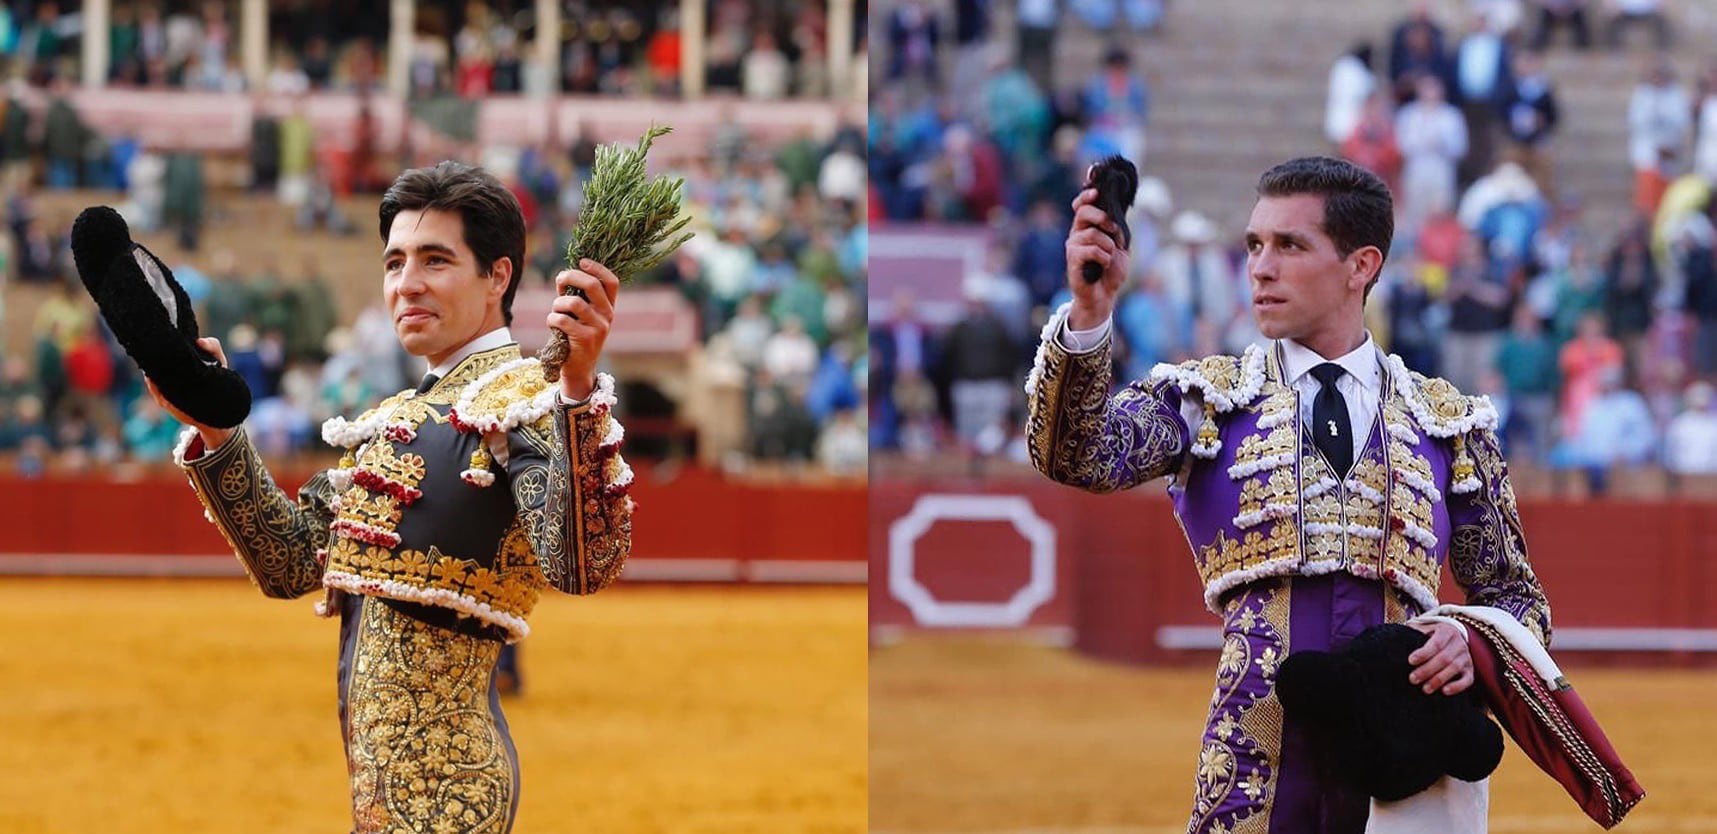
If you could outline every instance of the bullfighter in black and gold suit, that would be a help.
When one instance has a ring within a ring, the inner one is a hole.
[[[214,523],[264,594],[291,599],[324,589],[318,612],[340,618],[339,707],[350,775],[355,832],[509,832],[519,801],[518,760],[498,701],[494,670],[503,646],[527,636],[527,618],[544,586],[579,595],[594,592],[615,580],[630,549],[632,472],[618,453],[623,431],[613,415],[614,381],[594,369],[612,319],[619,281],[604,266],[587,261],[555,278],[584,292],[558,298],[547,324],[568,334],[571,351],[558,384],[547,383],[537,359],[523,359],[507,327],[525,238],[516,200],[490,174],[454,163],[405,172],[381,201],[385,298],[407,352],[427,358],[431,370],[417,390],[398,393],[352,421],[337,417],[324,424],[323,437],[346,452],[339,466],[313,476],[293,500],[277,487],[245,433],[192,424],[175,454]]]

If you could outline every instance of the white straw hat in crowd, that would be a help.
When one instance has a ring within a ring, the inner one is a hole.
[[[1209,243],[1216,238],[1216,228],[1212,221],[1200,213],[1189,210],[1182,212],[1175,217],[1171,225],[1171,233],[1175,239],[1189,243]]]
[[[1165,218],[1171,214],[1173,206],[1171,191],[1164,181],[1156,177],[1143,177],[1140,182],[1135,197],[1133,207],[1157,218]]]

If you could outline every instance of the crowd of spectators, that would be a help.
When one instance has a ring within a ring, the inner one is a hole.
[[[414,3],[413,35],[409,46],[408,87],[414,97],[456,96],[467,99],[546,88],[552,78],[567,93],[676,96],[680,92],[682,51],[678,3],[639,4],[593,0],[564,0],[558,64],[546,67],[537,59],[535,5],[531,0],[492,2]],[[821,0],[715,0],[708,16],[706,89],[758,99],[852,97],[863,88],[866,2],[856,3],[854,42],[830,45],[826,3]],[[240,62],[236,0],[113,0],[108,28],[110,85],[238,92],[250,87]],[[279,96],[326,89],[374,94],[384,89],[389,25],[386,3],[339,3],[332,0],[293,0],[268,4],[269,50],[262,88]],[[44,0],[25,0],[0,7],[0,68],[11,65],[8,75],[45,87],[56,78],[77,80],[85,26],[77,5]],[[829,50],[844,49],[858,57],[848,78],[829,77]]]
[[[732,379],[745,391],[746,439],[736,466],[759,461],[811,464],[845,474],[863,473],[867,454],[862,401],[868,376],[863,322],[867,239],[861,133],[848,126],[826,141],[807,134],[777,147],[761,146],[731,122],[713,141],[709,156],[686,165],[686,198],[698,235],[657,272],[636,277],[635,286],[674,286],[692,303],[706,338],[703,366],[713,378]],[[321,447],[315,427],[330,415],[352,413],[419,376],[418,362],[403,354],[379,300],[344,326],[319,263],[274,264],[266,254],[163,253],[198,310],[202,332],[219,337],[256,398],[249,429],[267,452],[285,455]],[[135,371],[76,284],[65,229],[43,229],[38,221],[27,176],[16,178],[6,197],[9,228],[0,251],[9,278],[54,288],[33,319],[29,355],[0,357],[6,372],[0,387],[0,452],[20,450],[27,470],[52,450],[75,466],[110,461],[126,454],[158,460],[172,436],[171,421],[144,396]],[[500,160],[503,176],[520,200],[531,228],[531,261],[521,280],[546,284],[559,268],[576,217],[593,148],[582,142],[568,149],[536,148]],[[135,193],[125,207],[137,218]]]
[[[200,244],[212,200],[199,154],[156,152],[125,136],[103,135],[82,122],[65,94],[70,81],[52,75],[45,108],[24,107],[16,82],[0,116],[0,165],[7,229],[0,237],[0,322],[11,283],[37,285],[42,301],[20,353],[5,356],[0,332],[0,454],[15,453],[24,472],[39,472],[50,463],[76,468],[125,459],[161,460],[172,441],[175,423],[143,395],[141,380],[76,283],[66,229],[45,224],[37,208],[41,189],[81,188],[122,194],[116,204],[138,233],[172,232],[179,248],[161,253],[196,304],[203,333],[219,337],[256,398],[249,430],[271,455],[323,451],[316,426],[330,415],[352,413],[418,378],[422,368],[400,351],[390,319],[378,304],[360,311],[334,310],[324,271],[344,264],[280,263],[265,251],[244,255]],[[744,451],[726,463],[744,467],[762,461],[861,475],[867,457],[863,393],[868,377],[864,321],[867,232],[863,132],[848,124],[827,137],[805,131],[789,141],[757,139],[734,119],[724,119],[703,154],[652,160],[686,179],[686,208],[697,236],[655,273],[638,276],[633,285],[677,287],[695,310],[704,339],[702,369],[744,391]],[[303,234],[358,234],[364,219],[335,196],[346,186],[373,196],[392,178],[351,178],[337,190],[302,111],[291,109],[280,115],[259,114],[248,151],[254,193],[285,199]],[[582,135],[566,145],[476,148],[472,157],[500,174],[522,203],[530,230],[530,258],[521,280],[546,285],[560,268],[596,150]],[[457,41],[492,44],[509,17],[474,3]],[[723,21],[764,25],[728,4],[717,4]],[[793,32],[809,37],[803,6],[788,3]],[[311,29],[290,35],[311,40],[322,36]]]
[[[1671,23],[1651,0],[1606,5],[1608,41],[1624,49],[1628,27],[1644,22],[1655,39],[1633,49],[1647,72],[1628,109],[1636,187],[1632,206],[1592,206],[1557,182],[1553,162],[1563,115],[1543,50],[1561,48],[1552,35],[1564,23],[1580,30],[1591,22],[1584,0],[1474,3],[1459,33],[1420,4],[1378,45],[1358,43],[1331,67],[1323,128],[1328,149],[1378,172],[1395,190],[1397,239],[1367,314],[1374,338],[1420,372],[1447,377],[1465,392],[1487,394],[1498,404],[1511,457],[1557,471],[1584,472],[1596,492],[1615,468],[1664,467],[1676,474],[1717,474],[1717,418],[1710,383],[1717,381],[1717,198],[1717,69],[1688,92],[1657,48],[1673,35]],[[971,73],[963,45],[926,57],[922,47],[947,25],[922,5],[906,3],[889,30],[888,83],[877,90],[869,140],[873,211],[889,220],[980,224],[993,234],[989,262],[964,284],[969,313],[950,327],[923,322],[910,298],[892,299],[873,327],[872,447],[922,456],[948,449],[1023,459],[1021,380],[1047,313],[1066,298],[1063,255],[1069,202],[1088,163],[1117,151],[1143,163],[1144,180],[1130,216],[1134,275],[1115,313],[1117,378],[1140,378],[1156,363],[1238,350],[1260,338],[1248,315],[1244,252],[1206,216],[1176,207],[1147,150],[1151,86],[1130,50],[1116,48],[1086,80],[1056,78],[1043,60],[999,60],[980,4],[955,4],[953,25],[985,60]],[[1018,44],[1039,49],[1077,15],[1029,17],[1022,5]],[[1595,225],[1591,215],[1632,217],[1616,225]]]

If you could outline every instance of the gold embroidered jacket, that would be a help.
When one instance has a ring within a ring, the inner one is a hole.
[[[618,452],[623,432],[613,415],[613,380],[604,373],[588,404],[562,405],[557,387],[544,382],[535,359],[521,359],[515,344],[468,356],[424,394],[401,391],[352,422],[337,417],[324,426],[324,438],[348,451],[340,466],[313,476],[294,501],[276,486],[242,429],[214,451],[204,451],[195,433],[189,430],[175,454],[206,510],[255,583],[269,596],[293,599],[325,586],[331,595],[319,610],[335,615],[334,599],[341,591],[391,599],[422,618],[463,632],[515,641],[529,633],[526,619],[545,585],[576,594],[596,592],[617,578],[630,549],[632,472]]]

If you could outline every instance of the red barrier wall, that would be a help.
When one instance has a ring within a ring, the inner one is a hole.
[[[1114,659],[1157,662],[1181,655],[1158,646],[1158,629],[1164,626],[1214,626],[1217,619],[1203,608],[1200,583],[1168,500],[1156,486],[1110,496],[1090,495],[1046,482],[973,488],[970,483],[873,482],[871,492],[871,618],[873,626],[925,627],[924,611],[964,601],[994,601],[1021,592],[1026,541],[1002,522],[938,520],[912,542],[892,531],[913,527],[914,509],[935,496],[975,496],[996,508],[1010,500],[1020,502],[1009,512],[1036,516],[1054,533],[1054,591],[1020,625],[1070,629],[1080,650]],[[1522,517],[1533,565],[1551,601],[1557,629],[1717,629],[1717,504],[1688,502],[1538,501],[1522,506]],[[1459,587],[1446,574],[1441,593],[1446,601],[1461,602]],[[967,626],[1007,628],[999,616]],[[933,605],[910,590],[913,583],[933,593]]]
[[[731,481],[720,474],[700,469],[679,469],[671,478],[655,476],[648,467],[640,467],[632,493],[638,503],[633,556],[638,559],[727,559],[742,562],[772,560],[863,563],[867,492],[863,483],[760,483]],[[50,478],[28,481],[0,477],[0,554],[228,555],[225,543],[207,521],[187,481],[170,471],[160,471],[127,483],[95,478]],[[280,484],[292,495],[311,472],[281,473]]]

